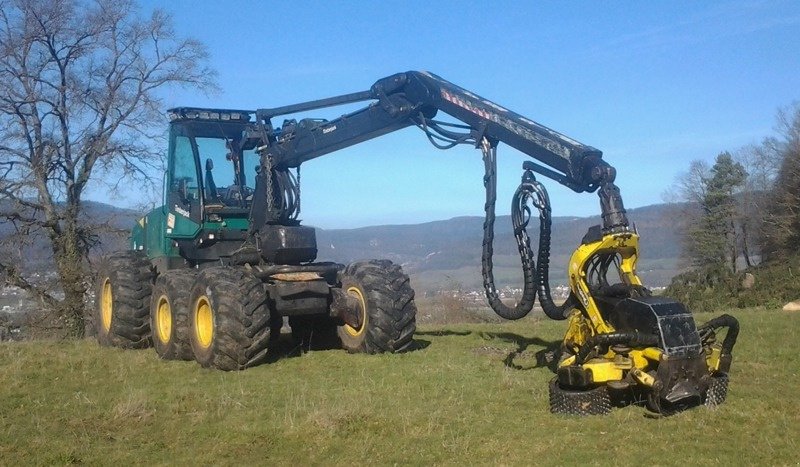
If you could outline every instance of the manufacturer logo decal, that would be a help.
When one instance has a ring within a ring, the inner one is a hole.
[[[185,217],[190,217],[190,212],[184,209],[183,209],[177,205],[175,205],[174,208],[175,211],[179,214]]]

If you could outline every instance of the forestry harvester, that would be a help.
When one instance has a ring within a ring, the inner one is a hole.
[[[608,412],[614,405],[641,403],[663,414],[702,404],[713,405],[724,401],[738,322],[726,314],[698,327],[685,305],[665,297],[652,295],[637,276],[638,234],[627,218],[613,168],[598,151],[459,87],[431,73],[410,71],[380,79],[367,91],[274,108],[243,110],[180,107],[170,110],[168,165],[164,180],[164,204],[141,218],[131,233],[131,250],[106,257],[99,271],[95,323],[100,344],[130,348],[152,346],[165,359],[194,359],[204,367],[238,371],[266,361],[270,344],[279,334],[285,316],[299,341],[329,340],[352,352],[398,352],[412,349],[415,320],[414,292],[400,266],[381,259],[343,265],[317,261],[315,229],[300,224],[300,165],[313,159],[412,125],[421,129],[435,147],[446,149],[459,144],[472,144],[482,153],[486,196],[482,268],[487,303],[504,319],[520,319],[532,310],[536,296],[547,317],[568,322],[556,375],[549,385],[551,411],[558,413],[591,414]],[[598,192],[603,223],[589,229],[569,261],[567,276],[571,294],[561,306],[553,303],[549,283],[551,208],[548,193],[535,176],[547,177],[577,192]],[[524,278],[523,295],[513,308],[501,302],[495,286],[492,266],[496,192],[496,153],[501,142],[532,158],[523,163],[521,182],[512,199],[512,220]],[[365,107],[332,120],[309,118],[284,120],[280,127],[273,124],[276,117],[369,100]],[[526,229],[535,211],[539,219],[539,242],[535,258]],[[438,111],[447,114],[460,123],[435,120]],[[716,335],[726,328],[724,340]]]

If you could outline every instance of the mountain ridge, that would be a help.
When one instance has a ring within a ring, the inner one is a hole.
[[[377,258],[388,259],[402,265],[418,289],[428,291],[455,288],[478,290],[482,288],[481,263],[484,218],[477,216],[457,216],[452,218],[415,224],[388,224],[347,229],[327,229],[315,227],[318,241],[318,260],[339,262],[345,264],[358,260]],[[677,267],[680,251],[679,218],[669,214],[675,210],[675,205],[657,204],[628,210],[628,216],[640,233],[641,257],[639,270],[644,280],[651,285],[665,285],[678,271]],[[554,284],[565,283],[565,268],[569,257],[589,227],[600,223],[600,217],[559,216],[553,218],[551,249],[551,277]],[[106,231],[100,235],[100,254],[127,248],[126,232],[143,213],[98,202],[84,202],[86,222],[106,225]],[[497,216],[495,224],[494,262],[496,278],[499,286],[521,283],[520,263],[509,215]],[[27,258],[34,269],[42,269],[49,260],[49,249],[43,239],[37,239],[30,248],[32,252]],[[528,229],[534,251],[538,244],[538,223],[535,218]],[[9,222],[0,225],[0,238],[8,235],[13,229]]]

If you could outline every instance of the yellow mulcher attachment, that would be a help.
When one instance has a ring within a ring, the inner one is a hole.
[[[713,406],[722,403],[726,396],[732,349],[738,333],[738,321],[730,315],[723,315],[697,328],[690,312],[680,303],[666,297],[654,296],[644,287],[636,273],[638,254],[638,235],[634,232],[603,234],[598,226],[591,229],[571,257],[568,272],[570,288],[579,303],[568,315],[568,327],[556,376],[550,385],[550,406],[553,413],[586,414],[607,413],[613,405],[645,404],[653,411],[666,414],[702,404]],[[719,342],[714,331],[724,327],[729,328],[724,340]]]
[[[555,378],[550,383],[550,408],[553,413],[584,415],[608,413],[614,406],[641,404],[660,414],[669,414],[698,405],[716,406],[725,400],[733,349],[739,330],[738,320],[725,314],[697,328],[693,316],[684,305],[672,299],[653,295],[636,274],[636,265],[639,254],[639,237],[635,229],[629,227],[618,189],[613,183],[615,173],[609,169],[599,190],[604,224],[591,227],[571,257],[568,268],[568,278],[571,294],[564,304],[556,306],[550,296],[548,281],[551,227],[551,212],[549,198],[543,185],[534,179],[533,168],[526,164],[520,187],[515,194],[512,206],[512,218],[525,274],[525,291],[516,308],[508,308],[496,298],[491,269],[491,242],[484,242],[484,282],[490,305],[503,317],[514,319],[524,316],[532,306],[534,294],[538,293],[541,306],[549,318],[567,320],[568,325]],[[538,264],[534,265],[533,256],[526,230],[531,214],[528,202],[539,211],[540,226]],[[717,339],[717,331],[727,327],[724,340]],[[487,185],[487,200],[492,201],[490,196],[495,188]],[[487,201],[487,212],[494,209]]]

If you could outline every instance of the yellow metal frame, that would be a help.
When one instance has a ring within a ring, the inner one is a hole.
[[[620,260],[618,264],[620,278],[623,283],[633,286],[641,286],[642,282],[636,273],[637,262],[639,257],[639,236],[634,232],[619,232],[605,235],[597,241],[580,245],[571,256],[568,269],[568,278],[571,291],[580,302],[582,309],[574,308],[568,316],[568,326],[563,343],[565,358],[559,362],[559,368],[575,367],[577,359],[576,355],[584,344],[595,335],[615,332],[613,325],[604,319],[589,287],[589,275],[593,260],[600,254],[616,254]],[[619,355],[610,348],[604,355],[597,355],[580,364],[580,368],[586,373],[586,380],[596,385],[625,380],[652,390],[656,385],[654,372],[665,357],[662,349],[653,346],[641,349],[631,349]],[[721,343],[716,343],[705,348],[705,360],[710,373],[718,372],[723,364],[721,360]]]
[[[571,290],[579,299],[586,310],[595,333],[608,333],[614,331],[613,327],[603,319],[590,292],[587,280],[587,269],[589,261],[598,254],[607,253],[617,253],[621,259],[622,280],[631,285],[642,285],[641,281],[636,274],[636,264],[638,260],[638,235],[630,232],[605,235],[600,241],[587,244],[582,244],[575,251],[570,259],[568,275]]]
[[[638,260],[639,236],[632,232],[606,234],[599,241],[580,245],[572,255],[569,263],[568,274],[570,289],[586,310],[585,314],[575,308],[568,318],[568,327],[564,340],[564,347],[575,352],[591,337],[598,334],[610,333],[615,331],[612,325],[604,320],[590,291],[587,279],[589,263],[596,255],[609,253],[619,255],[621,278],[628,285],[643,285],[636,273],[636,265]],[[646,372],[661,359],[662,353],[658,348],[634,349],[625,356],[619,355],[610,350],[607,354],[592,359],[582,364],[582,368],[591,372],[593,383],[604,383],[623,379],[628,371],[635,371],[634,376],[643,384],[652,383],[652,378]],[[574,365],[576,359],[574,355],[560,362],[559,367]]]

